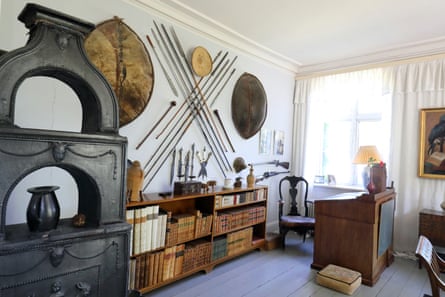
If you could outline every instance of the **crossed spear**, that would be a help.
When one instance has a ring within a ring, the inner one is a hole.
[[[211,107],[222,90],[235,72],[235,68],[231,69],[237,57],[230,61],[227,57],[227,51],[220,60],[221,50],[213,60],[212,64],[217,63],[211,72],[206,78],[201,76],[197,82],[195,77],[176,32],[171,27],[171,36],[162,23],[160,27],[154,22],[156,32],[151,28],[152,36],[156,42],[171,74],[185,100],[170,120],[156,137],[159,138],[162,134],[166,132],[166,136],[149,159],[144,165],[145,189],[155,176],[189,128],[193,122],[196,122],[200,131],[203,135],[206,143],[212,152],[219,167],[225,178],[227,171],[231,171],[232,167],[225,154],[227,150],[223,139],[213,119],[209,107]],[[208,99],[212,96],[214,92],[217,92],[212,102],[208,105]],[[150,41],[153,51],[157,51],[152,42]],[[231,144],[226,133],[226,142]],[[183,111],[184,106],[188,109]]]

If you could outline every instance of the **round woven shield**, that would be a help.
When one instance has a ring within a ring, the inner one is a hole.
[[[245,72],[238,80],[233,90],[231,107],[232,113],[232,118],[234,125],[238,132],[243,138],[248,139],[257,133],[263,125],[267,115],[267,97],[261,82],[253,75]]]
[[[85,48],[89,58],[92,62],[104,75],[114,90],[119,103],[119,115],[120,127],[129,123],[139,116],[145,109],[150,99],[152,93],[154,81],[154,74],[151,60],[145,45],[135,32],[119,18],[116,17],[98,24],[94,30],[88,35],[85,41]]]
[[[212,60],[210,55],[207,50],[203,47],[201,46],[197,46],[193,51],[191,61],[192,67],[194,71],[198,76],[202,77],[207,75],[211,72],[212,68]]]

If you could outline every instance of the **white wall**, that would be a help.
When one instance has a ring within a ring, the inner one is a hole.
[[[173,26],[186,51],[190,52],[198,45],[204,46],[213,57],[219,51],[228,51],[230,58],[239,56],[234,65],[236,72],[215,103],[214,108],[219,110],[236,151],[227,153],[227,157],[230,162],[238,156],[245,158],[246,162],[262,162],[277,159],[290,162],[291,150],[294,73],[281,69],[244,52],[239,52],[229,44],[200,35],[185,25],[175,22],[173,18],[160,15],[148,9],[142,9],[131,1],[115,0],[74,1],[64,0],[39,0],[33,2],[52,8],[96,24],[117,15],[144,40],[145,35],[150,33],[154,20],[167,26]],[[253,74],[262,82],[268,98],[268,115],[263,127],[274,130],[282,130],[285,134],[285,142],[284,155],[258,155],[259,134],[247,140],[243,139],[236,131],[231,118],[231,98],[235,81],[245,72]],[[16,107],[17,122],[32,126],[35,119],[36,126],[43,125],[48,129],[77,129],[79,120],[71,111],[79,112],[74,103],[77,99],[70,99],[69,91],[64,90],[59,84],[51,82],[43,85],[40,81],[32,83],[22,91],[21,104]],[[175,98],[151,49],[147,44],[154,66],[155,76],[154,88],[149,104],[141,115],[134,121],[120,129],[120,134],[128,137],[128,159],[137,160],[144,164],[152,155],[163,139],[156,140],[152,135],[138,151],[135,147],[167,108],[170,100],[176,100],[179,105],[184,101],[183,95]],[[19,0],[6,0],[1,2],[0,29],[0,49],[10,50],[23,46],[27,39],[27,31],[17,17],[27,1]],[[14,193],[8,204],[7,224],[23,222],[26,205],[31,194],[25,192],[27,187],[36,183],[43,183],[41,178],[25,182]],[[45,173],[47,183],[62,184],[59,196],[66,218],[76,213],[77,204],[72,202],[77,190],[63,188],[74,187],[69,175],[64,182],[57,179],[61,174],[51,169],[49,173]],[[170,160],[169,158],[147,188],[146,192],[158,192],[171,190],[168,180],[170,175]],[[183,147],[186,152],[194,142],[199,150],[205,145],[205,140],[194,122],[176,148]],[[275,221],[277,216],[275,192],[279,176],[264,181],[270,186],[270,207],[268,217],[269,222]],[[217,180],[218,184],[223,184],[223,176],[212,156],[207,167],[209,178]],[[283,169],[270,166],[258,166],[254,171],[258,175],[267,170],[279,171]],[[34,93],[42,92],[51,96],[44,95],[37,99]],[[227,176],[234,176],[233,172],[227,172]],[[41,123],[41,118],[45,118],[45,123]],[[42,110],[37,107],[48,106]]]

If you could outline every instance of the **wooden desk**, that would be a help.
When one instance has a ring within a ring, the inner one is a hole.
[[[419,229],[418,231],[419,235],[423,235],[427,237],[431,242],[434,245],[445,247],[445,212],[436,210],[426,209],[422,209],[419,214]]]
[[[314,258],[311,267],[321,269],[330,263],[358,271],[362,274],[362,283],[371,286],[377,282],[383,270],[393,262],[392,250],[394,210],[395,206],[395,189],[390,189],[374,195],[365,194],[355,197],[350,194],[338,195],[324,199],[315,200],[315,215]]]

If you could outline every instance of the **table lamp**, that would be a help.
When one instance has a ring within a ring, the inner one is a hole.
[[[362,173],[363,181],[364,188],[367,188],[368,182],[369,184],[370,172],[370,167],[374,164],[380,162],[382,159],[380,154],[377,149],[378,148],[374,145],[369,145],[365,146],[360,146],[358,151],[353,160],[353,164],[366,164]]]

